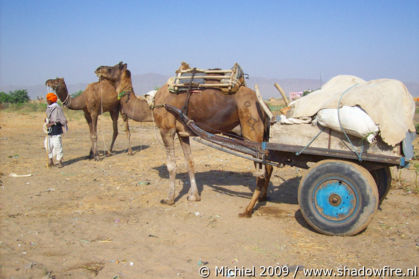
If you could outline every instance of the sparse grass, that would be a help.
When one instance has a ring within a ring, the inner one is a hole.
[[[24,113],[35,112],[45,111],[48,104],[36,102],[27,102],[27,103],[7,104],[2,104],[2,110],[6,111],[7,112],[20,112]]]
[[[71,110],[65,107],[64,108],[64,113],[68,121],[77,120],[85,119],[84,118],[84,114],[82,110]]]
[[[2,104],[0,108],[0,110],[4,111],[5,112],[12,112],[26,114],[30,113],[45,112],[47,107],[47,103],[42,103],[35,101],[30,102],[15,104]],[[64,113],[69,121],[74,120],[79,120],[84,118],[83,111],[81,110],[71,110],[64,107],[63,110],[64,108]],[[63,106],[61,102],[58,103],[63,107]]]

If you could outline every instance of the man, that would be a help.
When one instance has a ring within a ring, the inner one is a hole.
[[[67,121],[63,111],[61,107],[56,103],[58,97],[53,93],[47,93],[46,98],[48,105],[46,111],[46,126],[48,130],[48,135],[45,140],[45,147],[48,153],[48,157],[49,159],[48,163],[48,167],[54,166],[53,157],[55,156],[58,163],[57,165],[59,168],[63,168],[62,160],[63,156],[62,139],[62,135],[64,131],[67,131]]]

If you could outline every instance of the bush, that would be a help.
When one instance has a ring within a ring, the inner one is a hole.
[[[25,89],[21,89],[21,90],[10,91],[8,94],[4,92],[0,92],[0,103],[7,103],[16,104],[25,103],[29,101],[30,99],[26,90]]]

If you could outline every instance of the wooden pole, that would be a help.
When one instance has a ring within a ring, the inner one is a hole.
[[[273,115],[269,108],[263,100],[263,99],[260,93],[259,88],[257,84],[255,84],[255,90],[257,98],[262,107],[268,116],[270,120],[271,119],[273,118]]]
[[[278,83],[274,83],[274,85],[276,88],[281,94],[284,101],[287,107],[288,105],[289,107],[289,102],[286,96],[286,94],[284,90],[280,87]]]

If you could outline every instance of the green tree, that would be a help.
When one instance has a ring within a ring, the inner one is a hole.
[[[0,103],[10,103],[10,95],[4,92],[0,92]]]
[[[25,103],[29,101],[30,99],[26,90],[24,89],[20,89],[22,90],[17,90],[10,92],[9,93],[10,99],[10,103]]]

